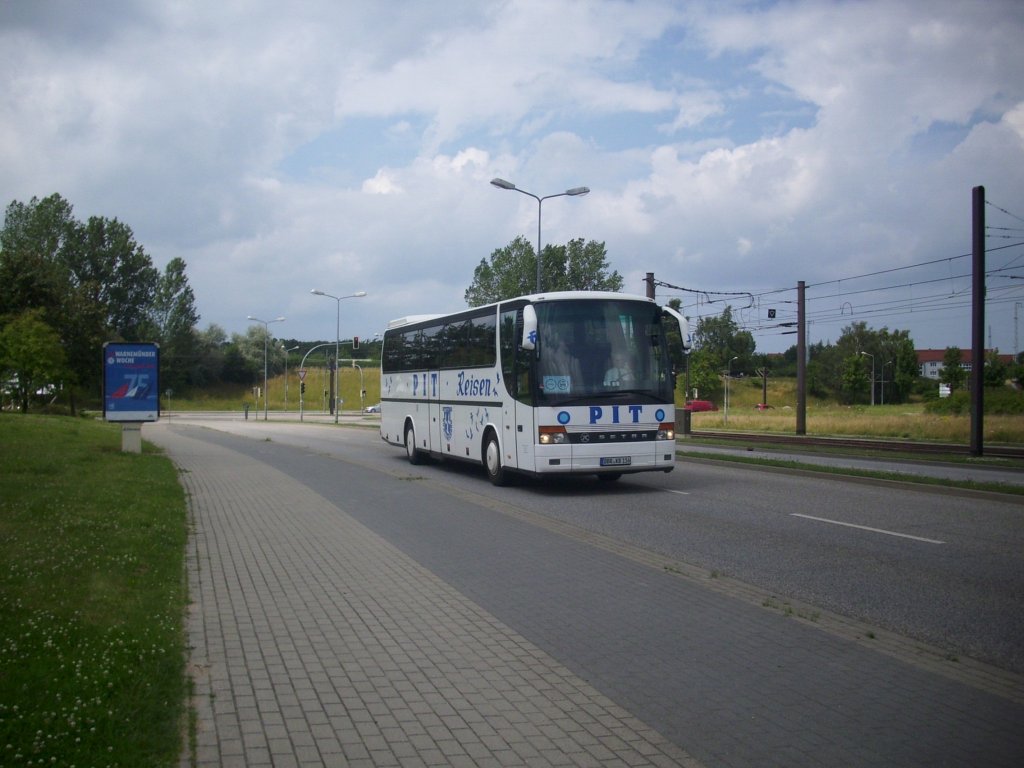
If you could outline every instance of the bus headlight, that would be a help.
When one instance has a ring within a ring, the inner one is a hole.
[[[543,426],[539,428],[538,440],[541,445],[558,445],[568,443],[568,436],[563,426]]]
[[[657,435],[657,440],[675,440],[674,424],[668,423],[660,423]]]

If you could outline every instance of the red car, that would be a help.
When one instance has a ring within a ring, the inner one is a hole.
[[[683,409],[693,412],[704,411],[717,411],[718,409],[716,405],[711,401],[705,400],[694,400],[687,402]]]

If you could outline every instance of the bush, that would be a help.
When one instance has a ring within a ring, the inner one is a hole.
[[[984,392],[984,414],[999,415],[1017,415],[1024,414],[1024,393],[1007,387],[987,387]],[[961,390],[955,392],[949,397],[936,399],[926,403],[925,408],[928,413],[956,415],[969,415],[971,408],[971,397],[969,392]]]

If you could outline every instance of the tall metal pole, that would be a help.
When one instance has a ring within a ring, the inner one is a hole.
[[[805,282],[800,280],[797,287],[798,295],[797,301],[798,305],[797,336],[797,396],[796,435],[806,435],[806,365],[807,359],[805,321]]]
[[[254,316],[248,316],[247,319],[258,322],[264,325],[265,330],[264,345],[264,386],[263,391],[265,415],[265,421],[268,420],[268,354],[269,324],[284,321],[286,318],[282,316],[272,320],[266,321]]]
[[[284,397],[285,411],[288,410],[288,356],[290,352],[300,348],[299,346],[285,349],[282,345],[285,358],[284,369],[285,373],[284,384]]]
[[[541,205],[544,201],[544,198],[538,198],[537,201],[537,292],[541,294]]]
[[[984,376],[984,329],[985,271],[985,191],[983,186],[975,186],[972,191],[972,260],[973,266],[972,289],[972,314],[971,429],[970,454],[976,456],[983,456]]]
[[[339,413],[338,400],[340,372],[339,357],[340,327],[340,298],[336,298],[336,334],[334,364],[334,382],[333,401],[334,421],[336,425],[339,421]]]
[[[727,368],[727,376],[725,384],[725,396],[724,423],[728,425],[728,417],[730,401],[731,363],[739,357],[735,356],[728,361]]]

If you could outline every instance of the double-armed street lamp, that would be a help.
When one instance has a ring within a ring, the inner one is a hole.
[[[359,291],[353,294],[342,296],[336,296],[317,289],[313,289],[309,292],[314,295],[323,296],[336,300],[336,333],[334,367],[334,383],[333,400],[334,420],[337,425],[339,418],[338,397],[340,372],[338,364],[340,336],[340,301],[349,298],[361,298],[367,295],[365,291]]]
[[[501,189],[516,191],[535,199],[538,205],[538,220],[537,249],[536,258],[537,262],[536,279],[536,292],[540,294],[542,290],[541,249],[541,212],[542,202],[547,199],[563,196],[581,196],[589,193],[590,189],[585,186],[572,188],[560,193],[540,197],[517,187],[514,183],[500,178],[495,178],[489,183]]]
[[[272,320],[265,320],[249,315],[246,319],[263,324],[265,329],[264,344],[264,389],[263,393],[265,413],[265,421],[268,420],[268,369],[267,367],[268,355],[269,324],[276,322],[281,322],[285,321],[285,317],[278,317]]]

